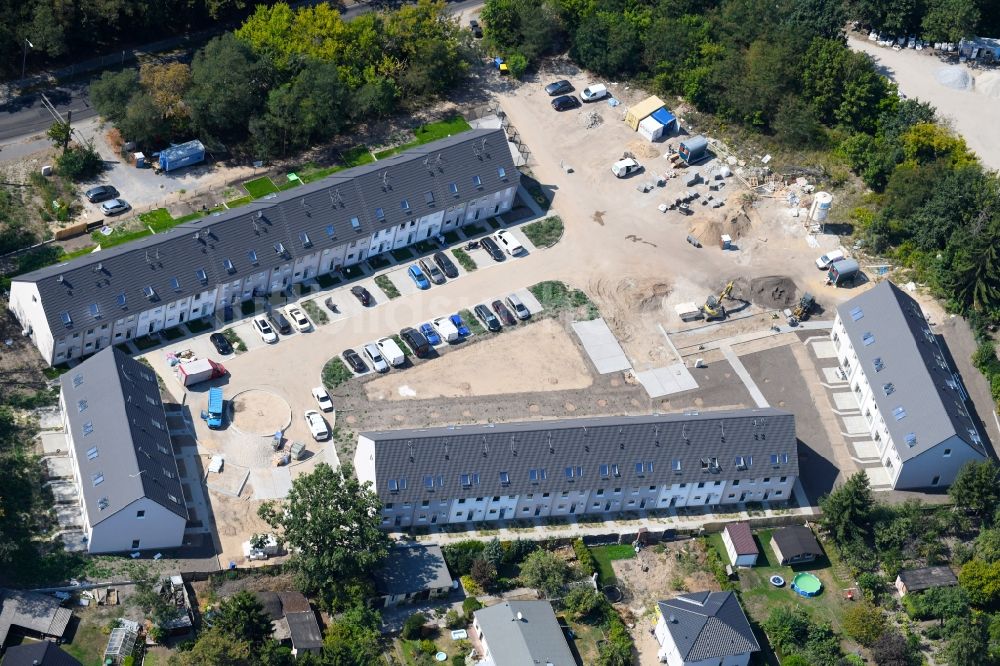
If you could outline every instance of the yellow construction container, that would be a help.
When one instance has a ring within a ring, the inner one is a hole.
[[[652,96],[629,108],[625,117],[625,121],[633,130],[637,130],[641,121],[666,104],[658,96]]]

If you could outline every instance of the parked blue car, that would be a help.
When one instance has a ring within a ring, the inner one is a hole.
[[[459,314],[454,314],[450,316],[450,321],[454,324],[457,329],[460,336],[465,337],[470,335],[471,333],[469,329],[464,322]]]
[[[432,346],[436,346],[441,344],[441,339],[439,335],[430,323],[424,323],[419,328],[420,331]]]
[[[408,267],[408,273],[420,290],[425,290],[430,288],[430,282],[420,268],[415,264]]]

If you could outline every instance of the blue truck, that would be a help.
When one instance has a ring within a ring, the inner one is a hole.
[[[209,390],[207,416],[206,418],[209,428],[214,429],[222,428],[223,420],[224,403],[223,392],[221,388],[215,387]]]

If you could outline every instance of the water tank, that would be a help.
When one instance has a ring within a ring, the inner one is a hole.
[[[829,214],[833,199],[832,195],[826,192],[816,192],[810,213],[810,219],[815,221],[822,222],[826,220]]]

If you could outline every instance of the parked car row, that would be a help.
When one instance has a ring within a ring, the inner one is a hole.
[[[579,98],[569,94],[575,90],[569,80],[560,80],[548,84],[545,88],[546,93],[551,97],[555,97],[551,103],[553,108],[557,111],[562,111],[582,106],[580,102],[593,102],[608,97],[608,88],[603,84],[592,84],[582,91]]]
[[[458,313],[437,318],[414,327],[406,327],[400,330],[399,337],[418,359],[430,357],[434,348],[445,343],[455,343],[471,335],[471,329]],[[381,373],[388,372],[391,368],[405,365],[405,353],[393,337],[384,337],[374,342],[363,345],[360,354],[353,349],[345,349],[341,356],[355,374],[363,374],[371,369]],[[473,311],[487,329],[494,332],[516,324],[518,320],[526,320],[532,315],[518,296],[511,294],[503,299],[495,299],[488,307],[484,304],[476,305]]]
[[[252,320],[252,326],[265,343],[272,344],[278,342],[278,333],[285,335],[290,335],[294,329],[301,333],[305,333],[312,329],[312,323],[298,306],[290,306],[283,311],[275,309],[268,311],[266,315],[259,315]],[[219,348],[214,335],[210,338],[218,351],[223,354],[228,353]]]

